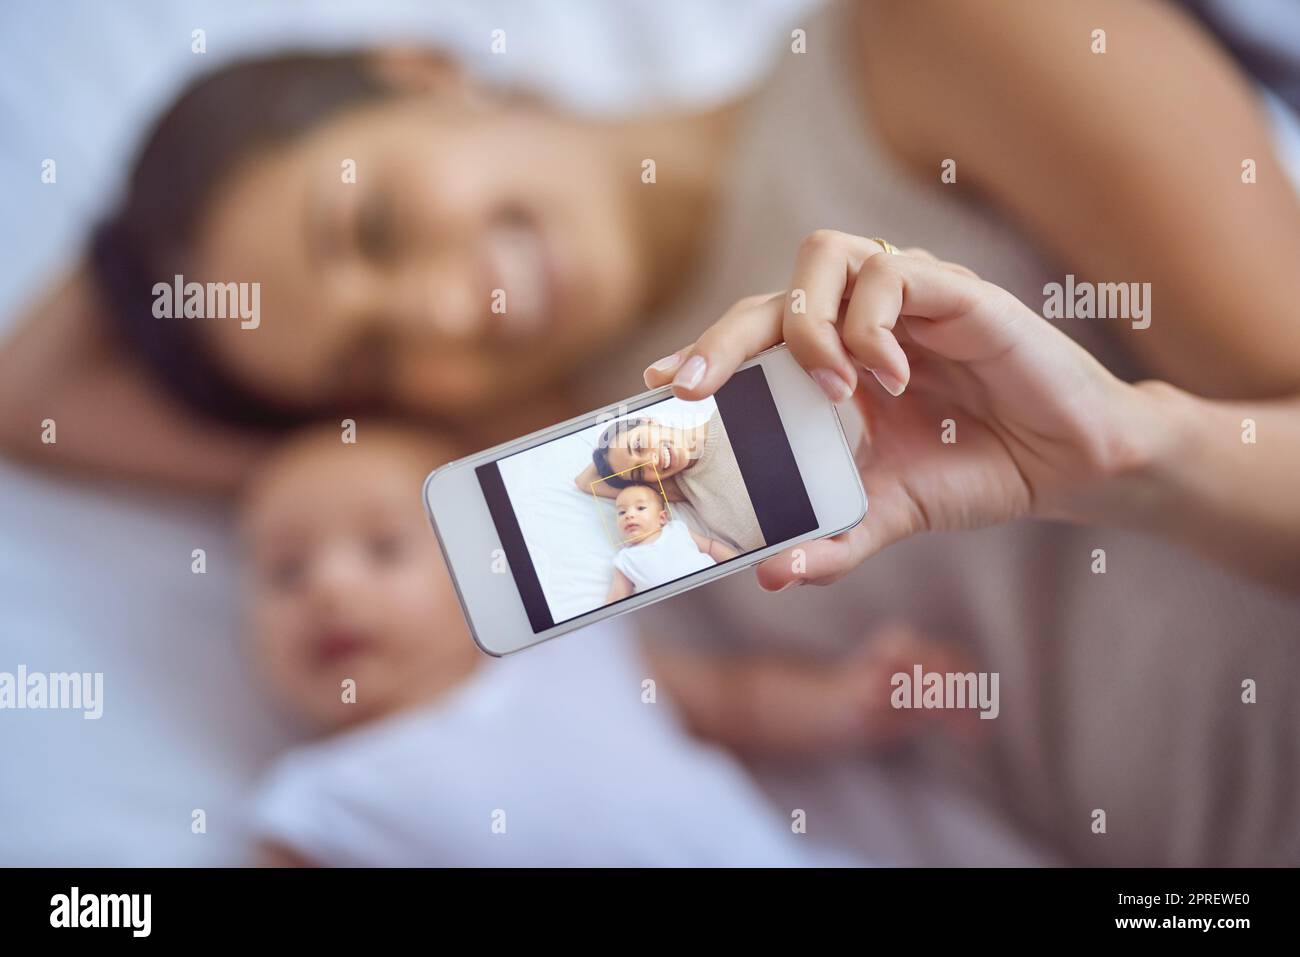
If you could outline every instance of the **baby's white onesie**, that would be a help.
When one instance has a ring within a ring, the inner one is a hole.
[[[675,519],[668,522],[655,540],[621,548],[615,557],[615,567],[631,581],[638,592],[669,582],[696,571],[715,565],[714,559],[700,551],[683,521]]]
[[[730,754],[694,739],[684,730],[663,690],[647,704],[643,682],[652,677],[621,622],[607,622],[503,660],[486,660],[470,679],[436,704],[293,750],[272,769],[255,803],[253,829],[259,838],[290,847],[317,864],[343,866],[546,865],[788,866],[862,863],[792,830],[788,817],[769,804],[750,777]]]

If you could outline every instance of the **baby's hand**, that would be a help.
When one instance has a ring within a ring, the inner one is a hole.
[[[899,747],[926,731],[943,730],[974,738],[986,732],[976,710],[907,710],[891,706],[892,676],[901,672],[911,677],[916,664],[925,672],[970,672],[965,656],[953,647],[922,639],[915,630],[897,624],[880,629],[844,660],[831,662],[761,655],[718,658],[660,643],[646,643],[645,650],[659,676],[676,701],[689,728],[698,735],[722,743],[744,754],[767,759],[800,760]]]
[[[982,739],[986,730],[977,707],[926,709],[895,707],[896,687],[894,676],[901,673],[907,675],[906,700],[911,703],[915,667],[919,665],[922,673],[969,673],[976,669],[961,649],[922,637],[919,632],[904,624],[894,623],[869,636],[830,676],[822,715],[828,746],[885,750],[900,748],[927,732],[949,733],[969,742]]]

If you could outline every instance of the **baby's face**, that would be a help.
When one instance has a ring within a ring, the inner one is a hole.
[[[668,521],[662,498],[659,493],[645,486],[637,485],[623,489],[616,498],[616,518],[623,545],[637,545],[654,531],[662,527]]]
[[[468,675],[480,658],[466,630],[441,556],[424,514],[420,487],[425,474],[441,462],[428,443],[409,444],[401,435],[372,431],[353,447],[341,444],[337,431],[300,441],[272,465],[255,484],[246,503],[243,524],[251,572],[249,586],[253,655],[261,672],[287,709],[318,727],[332,728],[367,720],[430,700]],[[347,679],[355,682],[355,704],[345,701]]]

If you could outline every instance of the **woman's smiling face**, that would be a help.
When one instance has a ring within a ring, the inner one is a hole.
[[[627,329],[646,295],[648,280],[626,185],[632,173],[621,168],[593,127],[530,102],[484,95],[462,82],[445,81],[433,92],[395,95],[336,115],[297,139],[251,157],[234,169],[208,210],[196,255],[201,280],[261,282],[261,323],[255,330],[214,322],[203,329],[221,365],[256,392],[301,407],[380,400],[416,413],[462,416],[492,407],[562,376]]]
[[[612,471],[624,479],[651,482],[678,474],[692,463],[692,451],[685,431],[666,426],[654,420],[647,420],[618,434],[608,449],[608,458]]]

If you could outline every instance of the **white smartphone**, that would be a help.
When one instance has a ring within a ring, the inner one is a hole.
[[[695,402],[680,400],[663,387],[443,466],[430,473],[423,488],[426,505],[474,641],[489,655],[505,655],[732,574],[802,541],[838,534],[861,522],[868,503],[836,409],[782,345],[747,361],[713,397]]]

